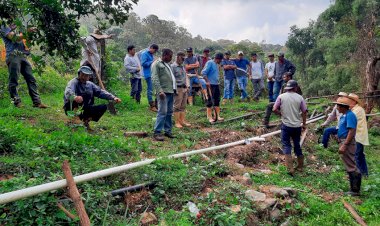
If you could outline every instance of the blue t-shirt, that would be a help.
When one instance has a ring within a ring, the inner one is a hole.
[[[233,69],[227,69],[229,70],[224,70],[224,75],[225,79],[231,80],[235,78],[235,70]],[[236,65],[234,61],[232,60],[223,59],[221,63],[221,66],[232,65]]]
[[[245,71],[247,71],[247,67],[250,63],[247,59],[243,58],[241,59],[234,59],[234,61],[237,67]],[[236,70],[236,76],[247,76],[247,74],[240,70]]]
[[[196,64],[198,61],[196,57],[194,56],[190,57],[185,58],[184,63],[186,65],[192,64]],[[190,74],[196,74],[196,69],[189,69],[187,72]]]
[[[204,76],[209,80],[210,84],[214,85],[218,85],[219,83],[219,73],[218,66],[213,60],[209,60],[206,64],[204,68],[201,73]]]
[[[26,50],[23,42],[22,41],[16,42],[13,41],[8,38],[7,39],[7,35],[13,30],[9,27],[5,26],[1,26],[0,29],[0,34],[4,42],[6,50],[6,59],[8,59],[11,53],[15,51],[16,50],[25,54],[29,54],[29,51]]]
[[[338,130],[338,136],[340,139],[344,139],[348,137],[347,136],[350,128],[351,129],[356,129],[357,125],[357,119],[354,113],[350,110],[346,113],[347,114],[342,115],[339,121]]]

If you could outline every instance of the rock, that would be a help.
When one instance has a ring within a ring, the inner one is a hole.
[[[263,211],[264,210],[268,209],[273,206],[274,206],[277,201],[276,199],[272,198],[269,198],[265,199],[262,203],[261,201],[258,205],[259,209]]]
[[[242,176],[230,176],[229,179],[233,181],[236,181],[244,185],[252,185],[252,180],[253,179]]]
[[[270,190],[270,192],[274,194],[277,197],[285,197],[289,196],[288,192],[285,190],[281,188],[271,187]]]
[[[246,173],[242,176],[248,178],[250,179],[251,177],[249,173]]]
[[[265,174],[270,174],[273,172],[270,170],[263,169],[259,171],[262,173]]]
[[[290,218],[289,218],[284,222],[279,226],[289,226],[290,224]]]
[[[266,197],[267,196],[263,193],[252,190],[247,190],[245,193],[246,198],[250,200],[251,201],[256,202],[261,201],[265,201]]]
[[[273,218],[271,219],[275,221],[279,220],[280,216],[281,218],[281,212],[280,210],[276,208],[275,210],[274,208],[274,210],[270,212],[270,217]]]
[[[140,221],[142,225],[149,225],[157,223],[157,219],[156,217],[153,213],[149,212],[144,212],[141,216],[141,221]]]
[[[286,190],[291,197],[295,197],[297,195],[297,191],[293,188],[289,187],[286,187],[282,189]]]
[[[208,194],[209,193],[213,192],[213,189],[207,187],[207,188],[204,189],[204,193]]]
[[[243,169],[244,167],[244,165],[239,163],[235,163],[235,166],[240,169]]]
[[[237,213],[241,211],[241,206],[239,205],[233,205],[235,206],[231,206],[230,208],[233,213]]]

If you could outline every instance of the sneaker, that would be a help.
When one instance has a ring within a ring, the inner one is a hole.
[[[48,106],[42,103],[37,103],[39,104],[33,104],[33,107],[38,108],[44,109],[48,108]]]
[[[176,137],[171,134],[173,133],[165,133],[164,136],[165,136],[172,139]]]
[[[153,138],[157,141],[164,141],[164,136],[163,138],[162,134],[157,134],[159,133],[155,134],[154,133]]]

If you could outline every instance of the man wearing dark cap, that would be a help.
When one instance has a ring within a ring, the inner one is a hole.
[[[189,81],[189,86],[188,101],[191,106],[193,103],[193,94],[192,90],[193,84],[200,84],[201,86],[203,95],[207,98],[206,82],[203,78],[199,78],[198,75],[198,69],[200,65],[197,59],[198,58],[193,55],[193,51],[192,47],[186,48],[187,56],[184,61],[185,67]]]
[[[221,53],[217,53],[214,58],[214,60],[211,60],[207,62],[204,68],[201,73],[206,81],[208,87],[209,93],[209,97],[207,103],[207,119],[211,122],[219,121],[223,121],[224,119],[220,117],[220,100],[219,77],[219,69],[218,64],[220,64],[223,58],[223,54]],[[215,113],[214,118],[212,115],[212,107],[214,107]]]
[[[274,75],[275,84],[274,82],[274,99],[277,99],[278,95],[280,94],[281,88],[283,84],[283,75],[288,72],[292,78],[296,70],[295,66],[289,61],[290,60],[285,59],[284,54],[283,52],[279,52],[278,55],[278,60],[275,64]]]
[[[223,67],[224,71],[224,97],[222,103],[222,104],[226,104],[227,101],[230,101],[231,105],[233,102],[234,93],[235,79],[235,69],[237,68],[235,62],[232,60],[230,60],[231,53],[232,52],[228,51],[225,54],[225,58],[222,60],[221,65]]]
[[[204,67],[207,62],[207,61],[211,60],[210,54],[210,50],[209,48],[205,48],[202,55],[198,55],[197,58],[197,59],[199,63],[199,67],[198,71],[200,75],[201,74],[201,70],[202,71]]]
[[[66,87],[64,95],[64,108],[66,115],[68,111],[76,111],[82,106],[82,112],[77,116],[84,124],[88,131],[92,131],[89,124],[90,121],[94,121],[96,122],[100,119],[107,109],[107,105],[104,104],[100,105],[94,105],[94,97],[107,100],[113,100],[116,104],[122,101],[110,93],[102,89],[89,80],[90,76],[94,73],[90,67],[86,66],[82,66],[78,71],[78,77],[73,79],[69,81]]]
[[[300,144],[301,134],[302,129],[306,128],[307,107],[304,98],[300,95],[296,93],[296,90],[298,85],[295,80],[289,80],[285,88],[286,92],[282,94],[277,98],[275,103],[273,107],[273,111],[281,116],[282,125],[281,128],[281,137],[283,148],[283,152],[285,155],[285,161],[288,172],[292,177],[294,174],[293,162],[291,152],[292,147],[291,142],[292,138],[294,146],[294,151],[297,158],[298,165],[297,165],[296,169],[302,172],[304,163],[304,158]],[[300,113],[300,112],[302,112],[302,119]]]
[[[243,51],[238,51],[238,58],[234,59],[235,63],[237,67],[236,72],[236,76],[238,84],[238,87],[241,92],[241,97],[240,101],[245,101],[245,100],[249,101],[250,99],[248,94],[246,90],[247,84],[248,86],[248,81],[250,73],[251,65],[250,67],[250,63],[245,57],[244,59],[244,55]]]
[[[150,47],[142,52],[140,57],[140,61],[143,71],[143,75],[147,84],[147,96],[151,111],[157,112],[157,108],[156,103],[153,99],[153,86],[151,76],[151,66],[154,61],[154,55],[158,50],[159,48],[157,44],[151,44]]]

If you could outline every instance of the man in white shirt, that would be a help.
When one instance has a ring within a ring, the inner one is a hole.
[[[250,78],[253,85],[254,90],[254,94],[253,96],[254,100],[258,101],[259,99],[259,97],[264,89],[264,83],[263,79],[264,71],[264,66],[262,62],[262,61],[257,59],[257,55],[256,53],[252,53],[251,56],[251,63],[250,61],[251,69],[251,78]]]
[[[273,96],[274,78],[274,70],[275,66],[274,55],[275,54],[271,53],[268,56],[269,61],[265,66],[265,75],[267,79],[268,87],[269,102],[275,102],[274,96]]]
[[[126,69],[127,74],[130,76],[131,90],[130,96],[139,104],[141,99],[141,93],[142,89],[141,78],[142,78],[141,73],[140,62],[138,58],[135,54],[135,46],[131,45],[127,47],[128,54],[126,56],[124,60],[124,65]]]

